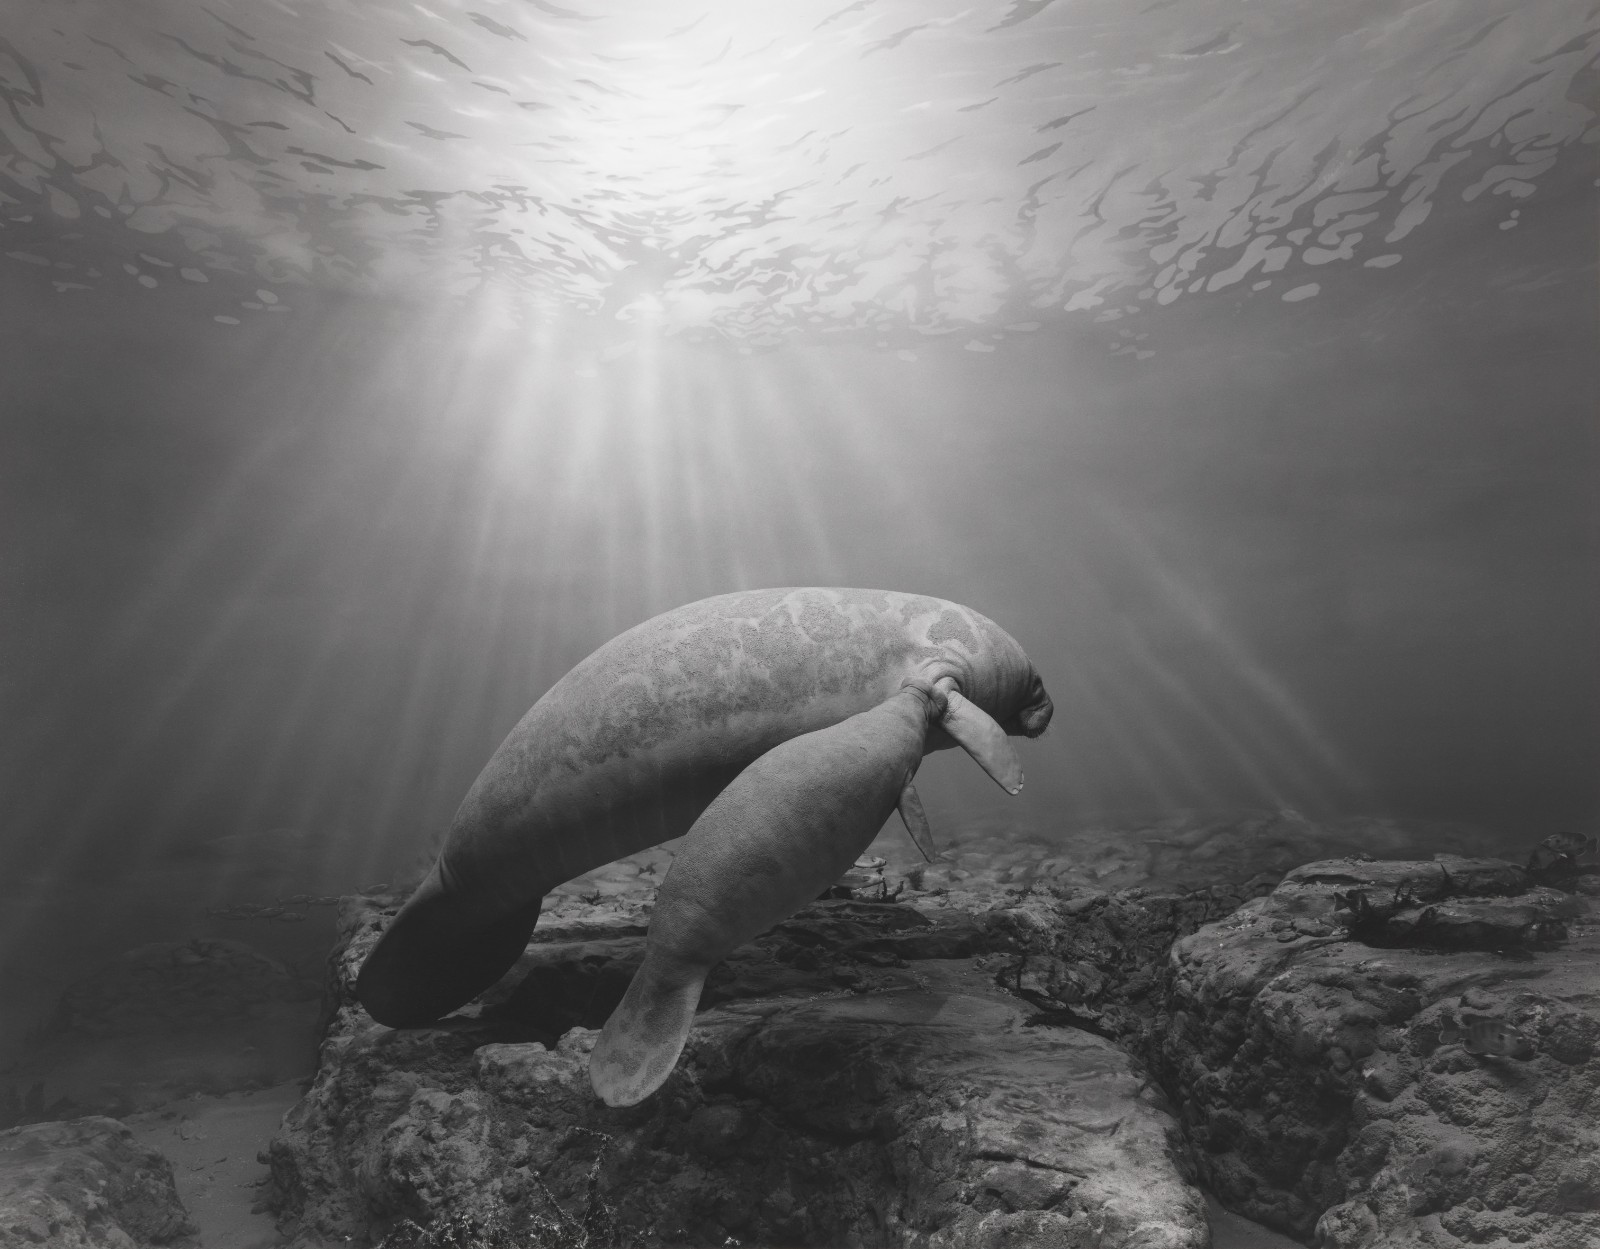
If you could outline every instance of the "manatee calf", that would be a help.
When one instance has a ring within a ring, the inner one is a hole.
[[[924,752],[931,719],[950,714],[948,700],[927,684],[913,681],[881,704],[838,723],[782,742],[748,766],[708,807],[687,834],[658,893],[650,924],[645,960],[603,1030],[591,1057],[590,1074],[594,1089],[609,1106],[633,1105],[657,1089],[672,1071],[683,1049],[707,973],[734,949],[794,913],[847,870],[898,804],[909,828],[921,815],[911,782]],[[1004,735],[979,743],[979,761],[992,772],[1016,766]]]
[[[373,1019],[394,1026],[424,1025],[464,1004],[508,971],[525,947],[546,892],[594,867],[683,834],[734,777],[780,742],[838,723],[887,701],[910,678],[942,691],[948,710],[928,733],[927,750],[967,744],[1012,793],[1023,781],[1013,759],[992,749],[1008,734],[1035,737],[1047,726],[1053,708],[1036,671],[1016,641],[986,617],[956,603],[904,593],[854,589],[788,588],[733,593],[685,605],[633,627],[583,660],[536,702],[490,759],[453,818],[438,861],[365,960],[356,992]]]

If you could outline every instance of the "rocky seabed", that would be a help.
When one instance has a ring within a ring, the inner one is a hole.
[[[514,975],[468,1012],[434,1028],[397,1032],[374,1025],[349,996],[355,970],[392,912],[392,899],[350,899],[331,971],[335,1010],[316,1080],[270,1150],[277,1204],[286,1226],[305,1238],[380,1238],[398,1226],[515,1227],[517,1219],[563,1221],[580,1244],[585,1213],[619,1244],[865,1245],[1200,1249],[1209,1243],[1201,1185],[1238,1212],[1330,1249],[1501,1244],[1563,1249],[1600,1245],[1600,1140],[1594,1126],[1600,1065],[1600,937],[1593,875],[1541,886],[1510,862],[1441,856],[1431,861],[1330,860],[1293,870],[1276,886],[1103,891],[1038,875],[1024,886],[963,893],[960,881],[820,901],[735,955],[712,977],[684,1060],[661,1092],[634,1109],[608,1110],[589,1091],[586,1056],[644,951],[645,895],[595,886],[538,936]]]
[[[398,904],[392,895],[343,900],[317,1075],[269,1147],[270,1203],[288,1240],[299,1245],[854,1246],[1206,1249],[1206,1189],[1232,1210],[1326,1249],[1492,1246],[1587,1249],[1600,1244],[1600,878],[1569,860],[1538,872],[1496,859],[1329,859],[1274,876],[1188,888],[1102,888],[1053,859],[972,872],[950,863],[901,874],[869,859],[842,886],[738,952],[712,974],[685,1054],[664,1088],[636,1108],[608,1109],[590,1091],[587,1055],[643,954],[650,902],[667,858],[660,851],[616,864],[556,894],[517,969],[471,1007],[432,1028],[396,1031],[374,1024],[353,1000],[354,974]],[[132,1149],[116,1120],[92,1117],[0,1132],[0,1246],[185,1244],[191,1230],[155,1156]],[[136,1000],[108,981],[69,994],[67,1019],[128,1012]]]

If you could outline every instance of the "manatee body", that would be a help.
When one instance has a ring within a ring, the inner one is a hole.
[[[612,1106],[633,1105],[660,1087],[679,1060],[708,971],[736,948],[791,915],[844,873],[871,841],[910,788],[923,754],[936,698],[931,688],[913,683],[876,707],[831,726],[784,741],[747,767],[709,806],[687,834],[659,891],[650,924],[645,960],[603,1030],[590,1059],[591,1083],[603,1101]]]
[[[426,1024],[462,1005],[497,980],[521,956],[548,890],[592,868],[685,833],[705,808],[745,767],[782,741],[834,724],[882,703],[911,678],[939,687],[970,714],[949,717],[928,736],[929,750],[955,745],[953,733],[1038,736],[1053,710],[1042,683],[1020,646],[991,620],[958,604],[924,596],[877,590],[794,588],[731,593],[676,608],[622,633],[581,662],[535,703],[488,762],[453,818],[439,860],[368,956],[356,992],[373,1019],[396,1027]],[[1013,791],[1022,782],[1019,772],[996,778]]]

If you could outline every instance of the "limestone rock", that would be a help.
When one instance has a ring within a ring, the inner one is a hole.
[[[133,1249],[137,1246],[183,1244],[194,1230],[178,1197],[170,1164],[161,1154],[135,1145],[131,1130],[113,1118],[87,1117],[69,1121],[34,1124],[0,1132],[0,1249]]]
[[[605,1205],[616,1217],[617,1243],[958,1245],[1204,1244],[1204,1211],[1186,1180],[1197,1175],[1227,1207],[1332,1249],[1514,1243],[1549,1249],[1600,1243],[1600,1144],[1582,1109],[1600,1100],[1599,906],[1580,873],[1538,878],[1503,860],[1337,860],[1296,868],[1278,885],[1260,872],[1217,873],[1199,863],[1183,889],[1161,880],[1108,892],[1021,846],[985,865],[960,850],[939,866],[814,904],[732,955],[710,978],[681,1067],[656,1096],[629,1110],[606,1110],[587,1088],[587,1050],[639,961],[657,871],[625,862],[563,889],[513,974],[438,1027],[397,1033],[372,1025],[350,996],[355,973],[392,911],[382,900],[348,901],[330,996],[339,1004],[317,1081],[272,1148],[276,1203],[286,1227],[310,1235],[376,1238],[398,1221],[452,1215],[471,1228]],[[1242,824],[1172,831],[1189,852],[1248,868]],[[1175,1132],[1162,1091],[1182,1112]]]
[[[1176,942],[1170,959],[1169,1017],[1157,1036],[1156,1066],[1179,1106],[1202,1178],[1231,1209],[1340,1249],[1493,1242],[1553,1249],[1600,1243],[1600,1139],[1592,1109],[1600,1100],[1600,908],[1585,895],[1531,886],[1522,870],[1506,862],[1440,857],[1425,863],[1348,859],[1308,865],[1290,873],[1276,891]]]
[[[1110,1040],[1044,1019],[975,960],[1017,950],[1019,921],[933,905],[927,908],[846,900],[819,902],[730,958],[710,984],[682,1062],[662,1090],[637,1108],[607,1109],[588,1087],[587,1052],[643,951],[629,920],[545,931],[513,974],[472,1010],[432,1028],[396,1032],[373,1024],[348,997],[351,978],[385,919],[382,909],[356,901],[341,919],[349,943],[333,960],[339,1001],[316,1081],[270,1148],[276,1204],[287,1226],[305,1235],[372,1237],[406,1217],[421,1223],[462,1210],[481,1227],[498,1218],[583,1204],[592,1172],[624,1240],[639,1244],[832,1244],[1081,1246],[1200,1249],[1207,1241],[1204,1200],[1185,1180],[1176,1130],[1159,1091]]]
[[[1162,968],[1173,942],[1215,919],[1228,915],[1247,900],[1271,888],[1271,882],[1254,877],[1238,885],[1215,884],[1183,892],[1161,892],[1137,888],[1109,893],[1070,885],[1051,885],[1008,898],[978,913],[975,919],[988,936],[986,948],[999,951],[980,960],[997,982],[1035,1007],[1042,1018],[1081,1027],[1113,1039],[1143,1059],[1149,1055],[1154,1028],[1166,1013]]]

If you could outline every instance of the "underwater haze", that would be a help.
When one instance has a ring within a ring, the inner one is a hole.
[[[1050,733],[1020,747],[1029,785],[1012,800],[952,751],[924,765],[923,800],[945,844],[1024,836],[1072,850],[1082,828],[1189,813],[1262,812],[1311,823],[1361,817],[1452,830],[1523,852],[1554,830],[1598,831],[1600,768],[1600,4],[1569,0],[1151,0],[795,0],[781,4],[604,0],[0,0],[0,1042],[21,1037],[69,980],[125,948],[224,929],[228,911],[413,877],[494,748],[538,695],[602,642],[656,612],[723,591],[784,584],[880,587],[949,597],[995,619],[1027,648],[1056,702]],[[330,910],[300,907],[304,922],[228,931],[291,963],[327,948]]]

